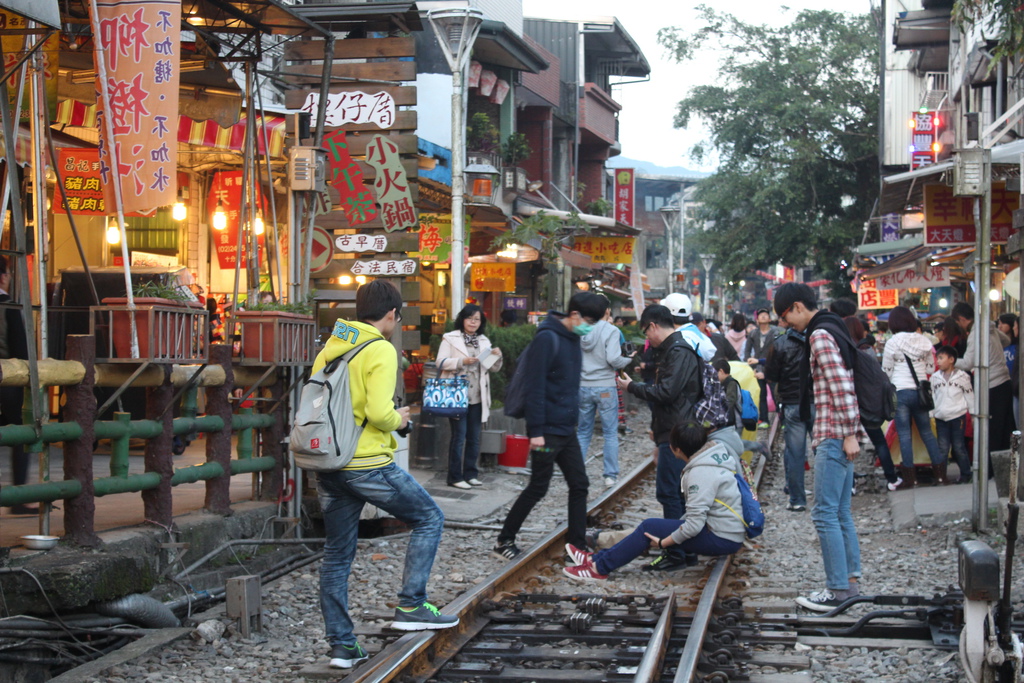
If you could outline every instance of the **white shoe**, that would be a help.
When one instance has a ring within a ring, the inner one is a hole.
[[[483,486],[484,484],[483,482],[475,478],[468,480],[468,483],[472,486]]]
[[[457,488],[467,490],[473,488],[470,484],[464,481],[458,481],[460,482],[455,482],[448,485]]]
[[[606,488],[614,486],[617,482],[616,478],[608,477],[604,477],[604,484]]]
[[[894,492],[898,490],[900,486],[903,482],[902,478],[898,477],[896,481],[897,482],[887,483],[887,489],[892,492]]]

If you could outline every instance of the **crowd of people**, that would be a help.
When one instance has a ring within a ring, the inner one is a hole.
[[[958,465],[958,483],[971,482],[971,460],[965,445],[967,416],[973,403],[972,355],[979,337],[970,307],[959,303],[934,338],[926,335],[912,310],[899,306],[888,313],[888,327],[869,334],[852,301],[838,300],[822,311],[811,287],[789,282],[776,289],[772,310],[760,309],[752,322],[737,313],[724,333],[692,307],[688,296],[675,293],[644,309],[637,324],[645,342],[640,349],[627,342],[605,296],[588,291],[575,293],[564,312],[551,310],[516,363],[529,369],[522,402],[531,453],[529,481],[511,507],[496,538],[493,555],[510,561],[522,554],[515,539],[534,507],[547,495],[556,465],[567,483],[566,576],[581,581],[605,581],[613,571],[654,549],[659,552],[641,568],[650,572],[672,571],[696,562],[696,556],[736,553],[749,533],[743,514],[744,450],[767,452],[761,442],[742,440],[743,427],[760,427],[774,409],[784,426],[787,511],[806,512],[805,473],[808,439],[813,453],[814,485],[811,518],[820,540],[825,586],[795,599],[807,609],[826,613],[860,593],[860,549],[851,507],[855,462],[864,443],[872,442],[890,491],[916,486],[911,429],[916,427],[927,452],[934,484],[946,484],[949,450]],[[356,548],[356,523],[364,503],[376,505],[409,525],[411,534],[393,627],[402,630],[442,629],[458,625],[458,616],[444,614],[427,601],[426,585],[442,531],[443,514],[423,487],[394,463],[395,431],[406,427],[410,412],[393,401],[397,356],[389,345],[370,345],[350,362],[353,418],[364,427],[351,463],[339,470],[316,475],[327,536],[321,573],[321,604],[334,668],[349,668],[366,658],[347,611],[348,578]],[[590,484],[584,463],[599,419],[602,427],[603,485],[613,486],[619,474],[618,439],[624,425],[623,394],[631,395],[650,406],[649,435],[656,447],[656,496],[663,514],[622,532],[587,532],[586,503]],[[440,373],[469,377],[469,412],[452,424],[447,483],[463,490],[484,484],[478,478],[479,434],[491,401],[489,375],[501,367],[502,355],[485,336],[487,318],[478,306],[468,305],[459,314],[437,353]],[[388,280],[375,280],[357,290],[355,321],[339,320],[312,372],[369,340],[390,337],[401,320],[402,297]],[[1012,425],[1018,320],[1004,316],[990,331],[991,449],[1005,448]],[[878,378],[888,377],[895,399],[892,418],[902,461],[897,472],[881,420],[866,418],[865,395],[881,402],[887,390]],[[733,375],[745,372],[753,399]],[[873,362],[878,374],[863,372]]]

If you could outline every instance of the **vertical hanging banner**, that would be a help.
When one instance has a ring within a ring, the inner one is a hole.
[[[390,231],[418,227],[418,222],[408,187],[407,177],[401,162],[399,148],[389,139],[382,135],[374,135],[366,152],[366,162],[376,170],[375,187],[381,215],[385,230]]]
[[[120,182],[125,212],[146,211],[175,203],[176,198],[177,142],[176,126],[178,118],[181,2],[154,0],[97,0],[98,43],[103,48],[94,52],[97,74],[100,70],[99,60],[103,58],[107,83],[101,84],[97,75],[97,92],[105,84],[111,111],[105,111],[103,96],[98,94],[98,120],[101,132],[99,143],[102,176],[108,207],[115,207],[113,181]],[[103,127],[108,116],[112,127],[118,165],[114,168]]]
[[[426,215],[422,216],[419,238],[420,262],[449,263],[451,258],[452,226],[452,214],[443,215]]]
[[[327,182],[336,188],[340,196],[339,202],[351,227],[372,221],[379,214],[371,193],[362,181],[362,172],[350,155],[344,130],[336,130],[324,136],[324,146],[328,153]]]
[[[614,215],[617,221],[632,227],[635,219],[634,207],[635,189],[635,169],[617,169],[614,173],[615,180]]]
[[[207,216],[212,227],[212,216],[217,209],[218,203],[227,216],[227,224],[224,230],[210,229],[220,269],[235,269],[238,258],[238,236],[240,212],[242,199],[242,171],[215,172],[207,200]],[[257,196],[264,215],[268,215],[268,204],[261,191],[257,187]],[[240,268],[247,268],[246,249],[249,241],[243,240]],[[257,238],[261,258],[265,235],[260,234]]]

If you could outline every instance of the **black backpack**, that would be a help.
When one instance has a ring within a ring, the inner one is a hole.
[[[894,420],[896,412],[896,389],[882,368],[873,350],[857,347],[841,319],[836,314],[835,320],[825,319],[820,321],[815,329],[823,329],[832,335],[841,349],[845,346],[852,354],[852,370],[859,410],[862,424],[869,428],[880,427],[884,422]],[[810,344],[810,331],[806,337]],[[842,354],[845,364],[846,354]]]
[[[540,332],[534,338],[518,357],[513,375],[506,387],[504,405],[504,415],[514,418],[525,418],[531,370],[529,368],[528,358]],[[555,343],[553,356],[557,358],[559,343],[558,334],[549,330],[554,337]]]

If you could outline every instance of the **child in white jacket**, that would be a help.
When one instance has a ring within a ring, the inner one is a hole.
[[[936,359],[938,370],[930,377],[935,407],[932,413],[935,421],[939,451],[944,461],[948,455],[951,444],[960,473],[958,484],[970,483],[972,479],[971,458],[966,448],[964,439],[965,419],[974,403],[974,393],[971,377],[964,371],[955,367],[957,356],[956,350],[950,346],[941,346],[937,352]]]

